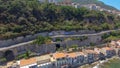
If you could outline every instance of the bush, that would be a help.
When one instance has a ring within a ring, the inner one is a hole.
[[[33,44],[42,45],[40,44],[45,44],[53,40],[49,37],[38,36],[37,39],[36,38],[33,42]]]

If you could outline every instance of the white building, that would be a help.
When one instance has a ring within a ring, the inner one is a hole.
[[[104,47],[101,49],[101,53],[102,53],[107,57],[105,58],[110,58],[115,55],[115,50],[112,48],[108,47]]]
[[[82,52],[74,52],[72,53],[68,53],[67,56],[67,63],[73,65],[79,64],[80,65],[84,64],[84,53]]]
[[[57,3],[57,0],[39,0],[40,2],[44,2],[53,3]]]
[[[98,6],[95,4],[86,4],[88,5],[83,5],[83,7],[85,7],[91,10],[99,10],[100,8],[100,6]]]
[[[119,40],[116,42],[119,47],[120,45],[120,40]]]
[[[49,3],[57,3],[57,0],[48,0]]]

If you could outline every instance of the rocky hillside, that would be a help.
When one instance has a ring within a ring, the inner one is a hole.
[[[53,4],[42,4],[37,1],[39,0],[0,0],[0,39],[4,39],[13,38],[19,36],[24,36],[29,34],[33,34],[44,31],[61,30],[68,30],[66,31],[73,30],[84,30],[82,29],[89,30],[95,30],[97,31],[106,30],[118,28],[120,27],[120,18],[105,12],[95,11],[91,11],[84,8],[80,8],[78,9],[68,6],[57,6]]]
[[[95,4],[103,8],[111,10],[117,10],[117,11],[119,10],[111,6],[107,5],[102,2],[98,0],[68,0],[69,1],[79,3],[82,5],[91,4]],[[60,2],[63,2],[67,0],[57,0]]]

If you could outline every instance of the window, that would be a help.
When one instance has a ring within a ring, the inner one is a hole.
[[[28,68],[37,68],[37,65],[33,65],[35,66],[31,66]]]

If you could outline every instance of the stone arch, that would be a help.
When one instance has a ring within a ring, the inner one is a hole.
[[[8,50],[4,52],[4,57],[5,57],[7,61],[11,61],[15,59],[14,52],[12,50]]]

